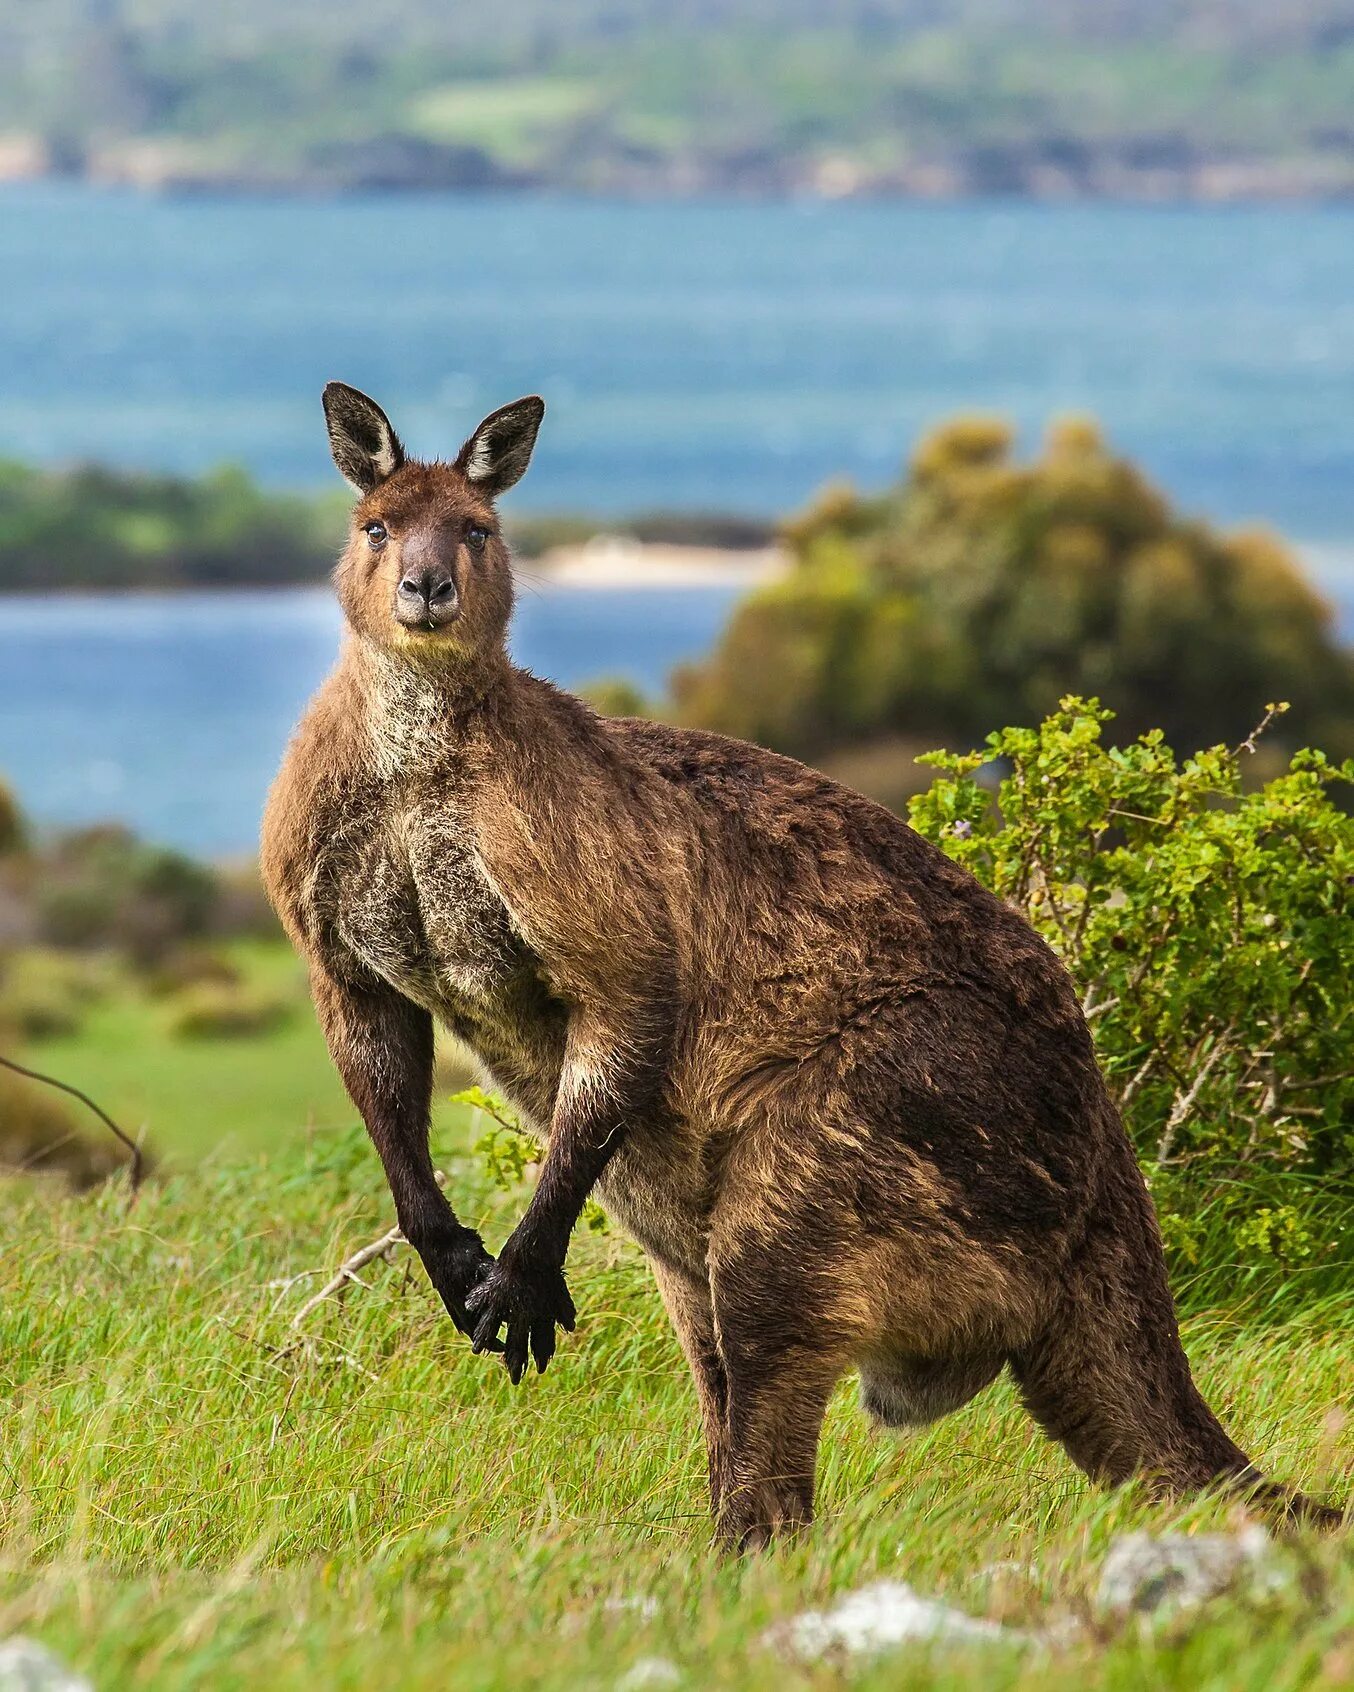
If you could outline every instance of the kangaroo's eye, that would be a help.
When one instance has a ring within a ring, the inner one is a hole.
[[[467,530],[466,537],[466,542],[472,550],[478,552],[483,550],[488,538],[488,531],[481,527],[476,526]]]
[[[371,547],[379,550],[384,544],[387,538],[387,531],[385,525],[378,520],[373,520],[363,526]]]

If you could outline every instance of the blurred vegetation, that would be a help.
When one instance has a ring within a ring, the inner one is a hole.
[[[6,783],[0,779],[0,854],[15,852],[21,845],[24,835],[24,826],[17,800]]]
[[[175,1038],[200,1040],[236,1039],[268,1033],[284,1023],[295,1007],[284,998],[259,992],[235,983],[219,981],[202,981],[178,990],[170,997],[168,1011],[168,1030]]]
[[[629,679],[623,676],[613,677],[608,676],[597,679],[581,690],[581,696],[601,715],[613,717],[655,716],[658,712],[658,706],[646,697],[640,688]]]
[[[1158,727],[1177,743],[1198,744],[1225,739],[1271,698],[1292,702],[1279,740],[1321,742],[1339,756],[1354,749],[1354,662],[1333,640],[1331,615],[1280,540],[1263,531],[1224,533],[1178,514],[1137,469],[1110,452],[1093,423],[1073,419],[1054,426],[1036,460],[1016,461],[1011,427],[999,419],[967,416],[923,438],[902,481],[879,498],[863,498],[847,486],[830,487],[784,530],[794,566],[786,579],[753,593],[736,611],[714,655],[673,675],[674,706],[679,717],[814,759],[898,735],[946,738],[982,734],[993,721],[1035,721],[1069,691],[1102,697],[1128,737]]]
[[[0,460],[0,591],[52,592],[72,588],[268,585],[323,577],[336,556],[345,525],[346,500],[342,494],[316,498],[265,492],[242,470],[228,466],[197,479],[127,473],[91,466],[49,471]]]
[[[78,589],[264,587],[324,580],[335,561],[346,533],[351,496],[341,489],[313,495],[265,491],[242,469],[228,466],[197,478],[141,474],[88,465],[62,470],[40,469],[0,459],[0,592],[49,593]],[[556,547],[583,544],[606,528],[641,541],[737,549],[765,546],[771,535],[767,522],[734,514],[658,511],[602,522],[578,513],[514,516],[506,530],[516,556],[534,560]],[[13,823],[7,793],[0,787],[0,850]]]
[[[1005,728],[972,753],[932,753],[924,761],[940,772],[909,809],[912,825],[1018,908],[1063,958],[1078,984],[1104,1070],[1150,1177],[1167,1241],[1179,1271],[1244,1277],[1265,1269],[1348,1277],[1354,1258],[1354,1086],[1354,819],[1332,801],[1331,787],[1354,780],[1354,761],[1338,767],[1317,751],[1298,752],[1287,769],[1257,789],[1243,792],[1243,764],[1254,755],[1255,735],[1237,750],[1220,745],[1179,759],[1157,729],[1120,748],[1104,744],[1108,711],[1070,696],[1036,728]],[[994,768],[1003,772],[995,793],[979,773]]]
[[[1182,0],[1074,6],[1063,0],[838,0],[506,0],[486,30],[478,10],[413,0],[282,8],[253,0],[214,10],[183,0],[0,0],[0,92],[7,130],[38,139],[52,166],[151,184],[486,187],[522,183],[680,192],[725,187],[765,190],[1199,194],[1348,191],[1354,183],[1354,27],[1344,0]]]
[[[77,1189],[91,1186],[125,1167],[126,1155],[111,1137],[102,1137],[96,1123],[91,1129],[88,1118],[82,1119],[79,1106],[48,1087],[0,1068],[0,1169],[38,1175],[59,1175]]]
[[[174,850],[146,845],[122,826],[109,825],[62,834],[44,853],[34,887],[33,902],[38,937],[53,945],[85,950],[113,949],[143,965],[154,962],[185,939],[203,935],[210,925],[216,901],[216,883],[211,870]]]
[[[81,1048],[95,1028],[139,1015],[140,1044],[116,1035],[119,1059],[145,1071],[159,1061],[153,1040],[234,1038],[274,1031],[307,1001],[303,978],[243,971],[231,954],[258,940],[280,952],[280,935],[253,870],[217,870],[171,850],[147,845],[125,828],[109,825],[46,836],[26,828],[12,799],[6,812],[12,824],[0,842],[0,1056],[55,1047],[57,1072],[67,1079],[60,1053]],[[106,1132],[68,1099],[8,1071],[0,1071],[0,1167],[59,1170],[80,1185],[122,1166],[123,1158],[105,1144]]]
[[[87,1008],[121,985],[116,967],[108,956],[73,953],[49,946],[31,945],[15,949],[0,966],[0,1014],[7,1028],[26,1040],[42,1040],[72,1035],[80,1031]]]

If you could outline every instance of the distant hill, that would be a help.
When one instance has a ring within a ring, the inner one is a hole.
[[[1354,192],[1354,0],[901,0],[498,0],[489,8],[426,0],[238,0],[215,8],[178,0],[0,0],[0,175],[66,170],[151,186],[486,187],[536,184],[619,192],[1017,193],[1229,198]]]

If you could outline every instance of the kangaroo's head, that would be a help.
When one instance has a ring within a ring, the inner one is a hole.
[[[528,396],[490,414],[472,433],[453,462],[422,462],[408,458],[386,415],[374,401],[351,387],[333,381],[324,388],[323,402],[334,463],[359,495],[336,578],[339,598],[348,621],[358,633],[384,647],[435,662],[487,655],[502,646],[512,606],[512,578],[508,552],[500,536],[495,501],[525,473],[544,411],[542,399]]]

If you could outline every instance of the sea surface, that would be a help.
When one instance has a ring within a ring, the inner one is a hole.
[[[0,452],[40,462],[86,457],[182,471],[235,460],[278,485],[330,482],[318,391],[333,376],[374,392],[418,452],[449,452],[489,408],[537,391],[551,408],[520,506],[614,511],[659,506],[785,512],[831,476],[886,482],[921,429],[952,412],[975,407],[1009,414],[1032,438],[1056,412],[1087,408],[1184,503],[1225,520],[1265,517],[1300,539],[1350,541],[1354,527],[1354,207],[1195,208],[1005,203],[707,202],[645,204],[527,195],[354,198],[164,198],[73,184],[0,188]]]
[[[550,410],[516,507],[613,513],[664,507],[785,513],[843,474],[870,488],[890,481],[921,429],[959,410],[999,411],[1016,421],[1028,446],[1052,415],[1087,410],[1186,507],[1222,522],[1268,521],[1299,542],[1351,634],[1354,618],[1354,207],[1159,208],[1089,205],[690,202],[651,205],[558,197],[160,198],[67,183],[0,187],[0,453],[40,464],[88,459],[183,472],[238,461],[275,486],[333,486],[317,396],[331,376],[376,393],[417,453],[450,453],[484,412],[524,392],[542,392]],[[335,650],[337,617],[324,593],[0,602],[0,765],[32,815],[49,824],[120,816],[148,834],[205,852],[249,850],[266,786],[296,714]],[[520,659],[565,684],[620,672],[655,690],[673,662],[709,647],[736,592],[704,585],[687,589],[547,588],[525,594],[516,639]]]

